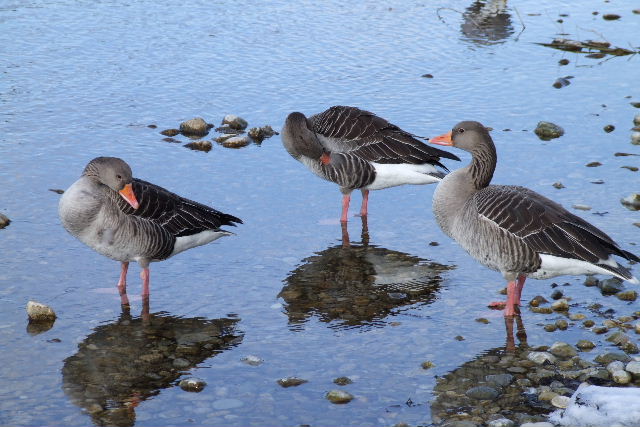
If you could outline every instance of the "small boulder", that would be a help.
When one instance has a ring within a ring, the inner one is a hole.
[[[303,379],[296,377],[286,377],[277,380],[277,383],[284,388],[299,386],[300,385],[308,382],[308,380]]]
[[[624,301],[635,301],[637,298],[637,292],[634,290],[626,290],[628,291],[623,291],[616,294],[616,297]]]
[[[207,383],[203,380],[199,378],[193,377],[182,379],[179,383],[180,388],[185,391],[192,392],[198,392],[202,391],[205,387]]]
[[[203,136],[209,133],[209,129],[212,127],[208,125],[204,119],[198,117],[185,121],[180,124],[180,132],[184,135],[191,136]],[[167,136],[173,136],[172,134]]]
[[[465,395],[470,398],[477,400],[493,400],[500,396],[501,392],[492,387],[486,386],[478,386],[470,389],[465,392]]]
[[[262,127],[256,127],[249,129],[248,134],[254,141],[259,143],[266,139],[278,134],[277,132],[273,130],[271,126],[267,125]]]
[[[180,132],[180,130],[176,129],[167,129],[160,132],[160,134],[161,134],[168,137],[173,137],[179,134]]]
[[[0,229],[2,229],[6,227],[10,224],[11,220],[6,216],[4,214],[0,213]]]
[[[185,144],[184,147],[194,150],[207,152],[211,150],[212,148],[212,144],[210,141],[206,140],[200,140]]]
[[[580,349],[581,350],[589,350],[595,348],[596,346],[593,342],[585,339],[584,339],[577,341],[576,347]]]
[[[245,146],[249,144],[250,143],[250,139],[248,136],[244,135],[242,136],[234,136],[223,141],[222,144],[224,147],[231,148],[240,148]]]
[[[244,130],[248,125],[247,121],[237,115],[229,114],[224,117],[222,121],[222,125],[227,125],[232,128],[235,129],[240,130]]]
[[[29,301],[26,307],[27,312],[30,322],[49,322],[55,320],[57,316],[56,315],[53,309],[46,305],[33,301]]]
[[[549,140],[560,137],[560,136],[564,135],[564,129],[561,127],[553,123],[544,121],[540,121],[534,131],[538,137],[542,140]]]
[[[631,144],[636,145],[640,145],[640,131],[635,131],[631,133]]]
[[[344,376],[333,379],[333,383],[334,383],[341,386],[344,386],[352,383],[353,381],[349,378],[345,376]]]
[[[627,209],[635,211],[640,210],[640,194],[636,193],[632,193],[632,194],[622,199],[621,198],[621,202]]]
[[[539,365],[546,364],[554,364],[556,361],[556,357],[550,353],[546,352],[540,352],[532,351],[527,355],[527,359]]]
[[[563,342],[556,342],[549,348],[549,352],[555,356],[563,358],[572,357],[578,354],[576,350],[573,346]]]
[[[598,287],[603,295],[613,295],[618,293],[622,291],[624,286],[622,281],[618,278],[614,277],[607,279],[603,280],[598,283]]]
[[[552,310],[557,311],[567,311],[569,308],[569,304],[567,299],[563,298],[553,302],[551,306]]]
[[[611,374],[613,381],[619,384],[628,384],[631,380],[631,374],[623,370],[619,370],[617,371],[616,371]]]
[[[331,390],[326,394],[326,398],[331,402],[337,404],[345,404],[351,401],[355,397],[347,392],[340,390]]]

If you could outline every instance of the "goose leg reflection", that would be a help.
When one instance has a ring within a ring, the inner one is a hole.
[[[521,317],[518,308],[518,313],[516,316],[512,316],[504,317],[505,321],[506,333],[506,351],[515,351],[515,344],[513,326],[514,318],[516,323],[517,327],[516,335],[521,345],[527,346],[527,337],[525,328]]]
[[[347,222],[341,222],[342,238],[342,247],[346,247],[344,248],[350,247],[350,239],[348,231],[348,226]]]

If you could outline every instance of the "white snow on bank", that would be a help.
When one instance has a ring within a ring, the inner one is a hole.
[[[555,424],[563,426],[586,427],[640,427],[640,388],[630,387],[604,387],[582,384],[571,397],[571,401],[566,409],[553,412],[548,419]]]

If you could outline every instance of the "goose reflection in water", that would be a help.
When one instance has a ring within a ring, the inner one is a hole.
[[[442,274],[453,267],[439,264],[404,253],[370,245],[366,217],[362,217],[361,242],[350,243],[346,222],[342,224],[342,243],[330,247],[307,258],[285,279],[285,285],[278,296],[284,299],[286,312],[292,329],[299,330],[310,317],[316,316],[323,322],[329,323],[331,328],[369,327],[384,326],[386,317],[400,312],[402,307],[406,308],[429,304],[435,300],[443,279]]]
[[[507,0],[476,0],[463,12],[463,19],[460,30],[464,39],[478,45],[489,45],[502,43],[514,33],[511,21],[511,16],[507,10]]]
[[[207,319],[201,317],[185,318],[173,316],[162,312],[154,313],[139,317],[131,317],[127,306],[123,306],[123,312],[116,321],[96,327],[93,333],[79,344],[77,353],[65,359],[62,370],[63,390],[72,402],[87,412],[97,426],[133,426],[136,420],[135,409],[141,402],[160,393],[164,389],[176,385],[180,377],[203,361],[239,344],[244,336],[235,329],[238,318]]]

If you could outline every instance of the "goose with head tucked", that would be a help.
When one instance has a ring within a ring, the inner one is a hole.
[[[459,123],[448,133],[431,139],[431,143],[455,147],[470,152],[473,157],[470,164],[447,175],[436,188],[433,198],[433,209],[437,222],[445,233],[456,241],[474,258],[487,267],[499,271],[508,282],[504,316],[516,316],[525,280],[529,278],[542,279],[563,275],[602,274],[612,275],[635,284],[639,283],[629,270],[615,261],[614,256],[636,262],[640,261],[636,255],[623,249],[608,235],[583,219],[571,213],[557,203],[525,187],[510,185],[490,185],[497,162],[496,148],[488,131],[482,124],[474,121],[464,121]]]
[[[64,228],[75,237],[102,255],[121,262],[121,271],[118,287],[124,303],[128,303],[126,296],[126,279],[129,262],[136,261],[142,268],[141,277],[143,282],[142,297],[149,298],[149,262],[161,261],[186,250],[205,244],[234,233],[219,228],[225,225],[234,226],[242,221],[234,216],[223,213],[207,206],[182,197],[154,184],[133,177],[130,166],[121,159],[113,157],[98,157],[88,163],[81,177],[64,192],[59,203],[59,215]]]
[[[351,191],[360,189],[363,197],[360,215],[365,217],[368,213],[368,197],[369,191],[407,184],[427,184],[439,182],[448,170],[439,160],[443,158],[459,160],[457,156],[442,150],[431,147],[422,142],[414,135],[405,131],[372,113],[355,107],[335,106],[321,113],[308,117],[299,112],[290,113],[282,129],[282,140],[286,149],[292,157],[304,164],[313,172],[322,178],[338,184],[343,195],[341,222],[347,222]]]

